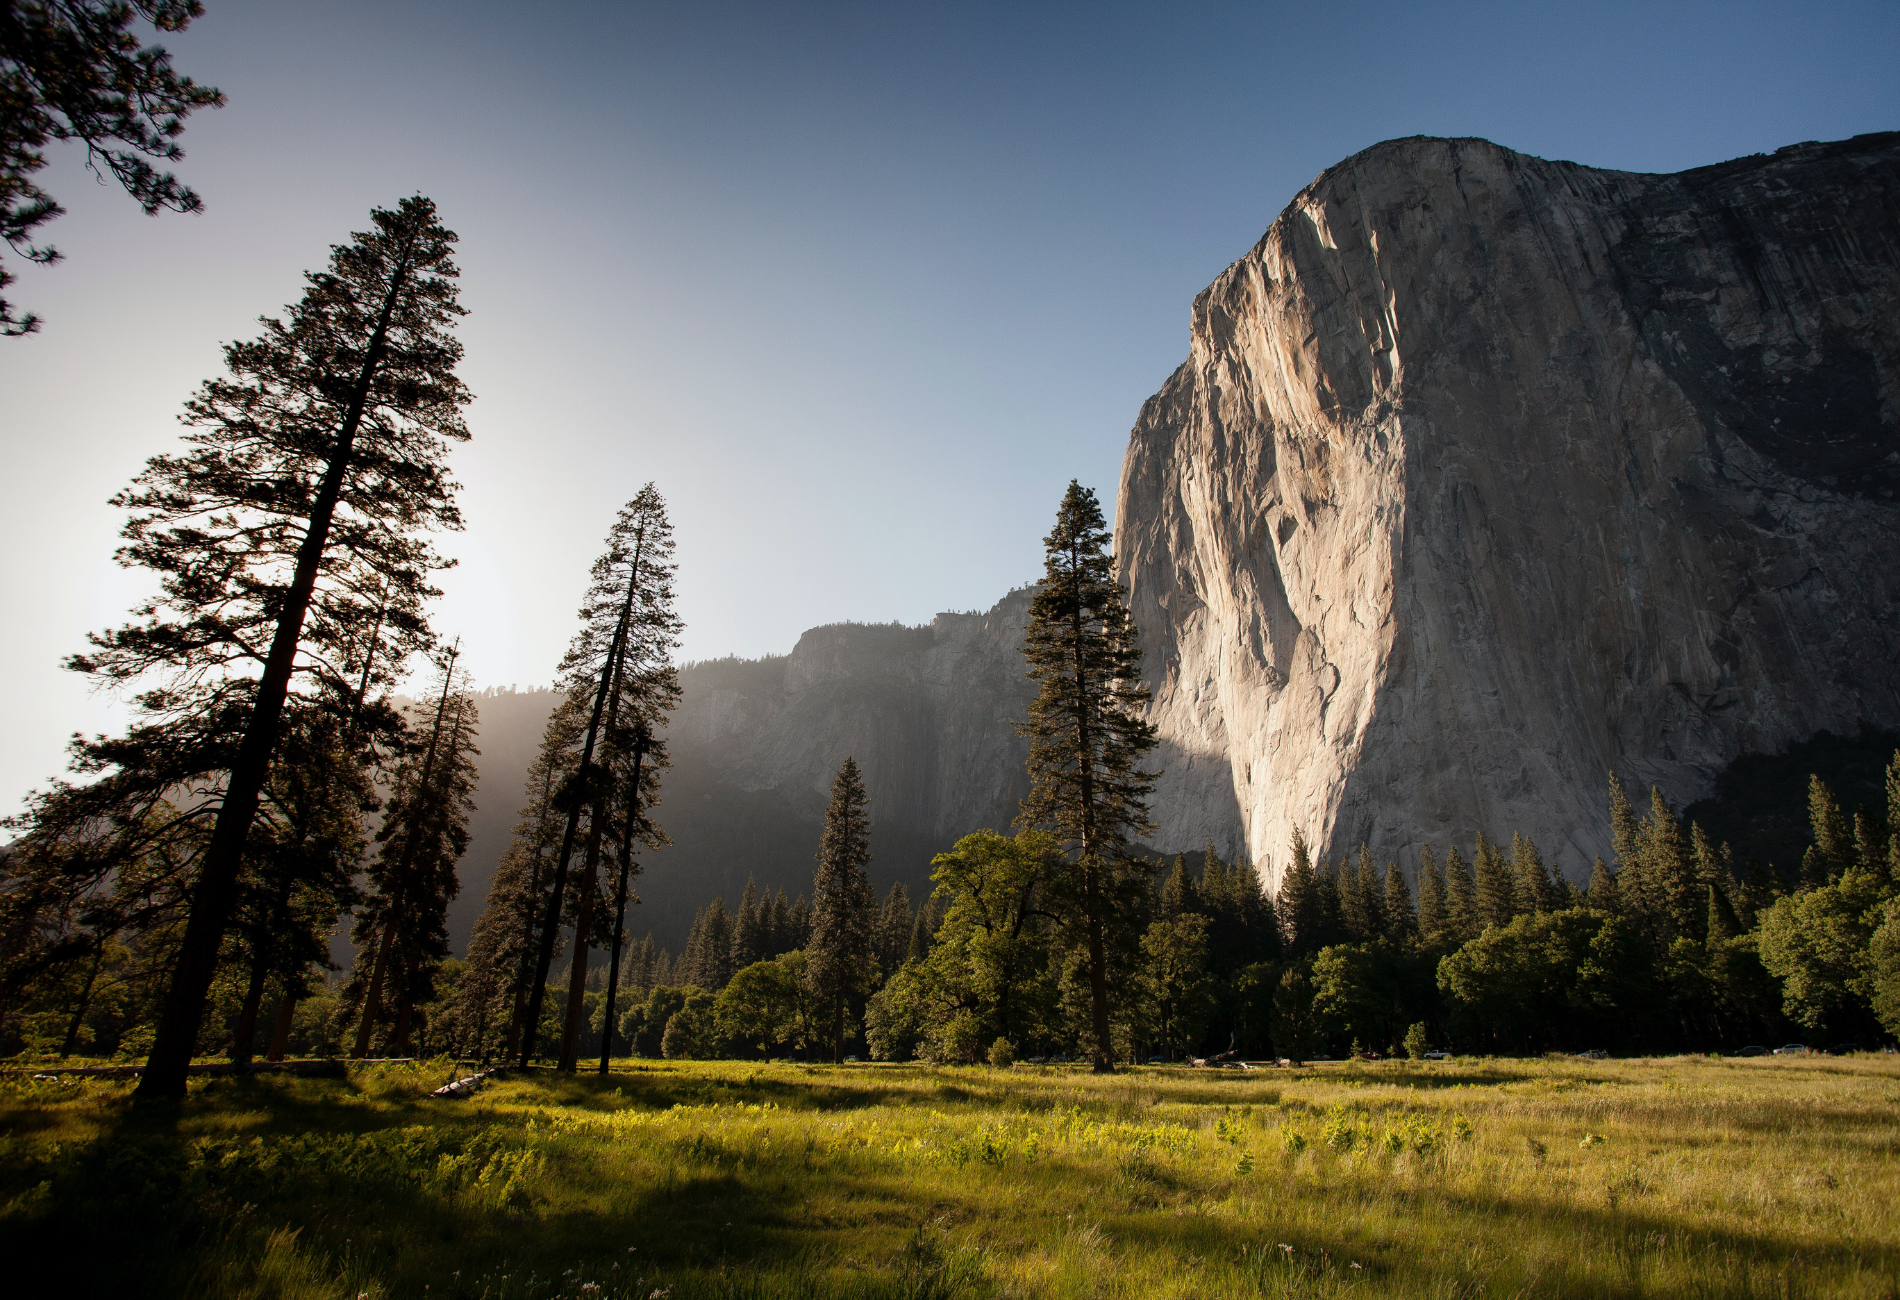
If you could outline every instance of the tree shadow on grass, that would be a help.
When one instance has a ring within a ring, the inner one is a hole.
[[[1394,1241],[1388,1224],[1375,1233],[1346,1226],[1324,1232],[1269,1212],[1251,1220],[1167,1214],[1104,1215],[1102,1223],[1117,1246],[1164,1252],[1225,1266],[1232,1275],[1255,1278],[1264,1294],[1327,1293],[1321,1283],[1357,1287],[1370,1294],[1476,1295],[1495,1293],[1559,1297],[1760,1296],[1819,1293],[1841,1278],[1867,1275],[1891,1277],[1900,1260],[1900,1251],[1870,1252],[1845,1243],[1823,1249],[1775,1235],[1685,1229],[1679,1220],[1627,1211],[1583,1211],[1516,1201],[1508,1206],[1467,1203],[1466,1237],[1484,1237],[1485,1224],[1511,1224],[1476,1253],[1461,1242],[1452,1250],[1408,1253],[1404,1239]],[[1569,1249],[1529,1253],[1527,1243],[1569,1243]],[[1340,1224],[1351,1224],[1353,1215],[1341,1213]],[[1432,1228],[1442,1240],[1447,1225]]]

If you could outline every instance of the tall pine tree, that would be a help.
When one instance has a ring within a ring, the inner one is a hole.
[[[1563,900],[1563,893],[1546,868],[1534,843],[1520,833],[1514,833],[1512,839],[1511,864],[1517,887],[1518,910],[1520,914],[1542,914],[1560,910]]]
[[[1095,1070],[1105,1073],[1114,1069],[1109,996],[1110,948],[1132,952],[1139,940],[1141,884],[1129,855],[1131,837],[1152,832],[1147,806],[1155,775],[1140,768],[1141,759],[1156,743],[1154,727],[1141,716],[1150,694],[1138,677],[1141,653],[1107,549],[1110,537],[1094,493],[1072,480],[1060,506],[1055,527],[1045,539],[1045,574],[1032,604],[1024,648],[1029,675],[1040,687],[1021,731],[1030,738],[1030,793],[1023,802],[1019,823],[1051,830],[1071,854],[1068,925],[1084,949]]]
[[[1418,924],[1422,942],[1432,951],[1444,951],[1457,945],[1452,942],[1452,923],[1446,891],[1446,881],[1430,846],[1421,847],[1418,877]]]
[[[1418,917],[1414,909],[1412,896],[1400,866],[1394,861],[1387,864],[1384,881],[1384,913],[1386,937],[1401,951],[1409,949],[1417,940],[1419,932]]]
[[[867,991],[874,974],[876,904],[866,870],[870,862],[868,802],[859,769],[853,758],[846,757],[834,781],[818,857],[811,910],[810,939],[806,946],[811,980],[829,1009],[831,1046],[835,1063],[844,1058],[846,1000]]]
[[[570,975],[560,1054],[561,1068],[575,1069],[592,924],[598,904],[598,863],[619,790],[610,763],[604,761],[603,741],[611,745],[617,729],[623,663],[640,595],[644,560],[641,497],[621,509],[608,533],[606,550],[595,562],[579,616],[581,626],[561,664],[559,683],[572,706],[587,717],[573,771],[558,795],[566,814],[559,845],[551,862],[551,886],[544,907],[519,1056],[523,1065],[534,1052],[550,969],[569,899],[568,886],[573,854],[585,835],[581,881],[573,896],[575,969]]]
[[[1455,943],[1460,945],[1478,937],[1484,926],[1470,869],[1454,845],[1448,851],[1445,868],[1447,909],[1450,917],[1452,936]]]
[[[136,1094],[142,1099],[181,1096],[232,911],[250,832],[282,734],[291,695],[349,698],[352,673],[380,636],[396,638],[377,673],[391,673],[429,638],[421,610],[430,570],[442,566],[421,534],[461,526],[444,457],[449,444],[467,439],[461,413],[470,396],[453,371],[462,351],[449,329],[459,315],[452,234],[441,227],[429,200],[416,197],[372,214],[372,227],[339,246],[283,320],[265,319],[261,338],[225,348],[229,377],[208,381],[186,405],[189,453],[156,457],[116,503],[130,512],[119,562],[159,574],[159,596],[133,612],[139,621],[99,636],[70,666],[116,686],[153,683],[137,697],[142,719],[125,741],[97,746],[96,761],[123,772],[163,765],[188,748],[204,762],[200,786],[221,792],[152,1049]],[[392,613],[378,618],[366,592],[378,592]]]
[[[1518,890],[1508,865],[1499,850],[1480,833],[1475,850],[1476,902],[1480,928],[1505,926],[1519,913]]]
[[[456,867],[468,844],[468,819],[476,777],[474,736],[478,719],[474,698],[467,688],[466,676],[455,669],[460,647],[451,646],[439,661],[440,687],[421,752],[398,766],[378,842],[379,854],[368,873],[369,894],[358,913],[354,938],[360,944],[375,946],[358,1021],[353,1056],[366,1057],[393,982],[396,1008],[393,1049],[405,1053],[415,1005],[433,1000],[433,971],[448,951],[445,910],[459,889]]]
[[[1331,939],[1325,932],[1323,905],[1319,893],[1319,883],[1303,834],[1296,828],[1291,849],[1291,860],[1281,879],[1276,906],[1284,938],[1284,946],[1291,954],[1304,955],[1312,954]]]
[[[671,658],[683,626],[673,609],[674,544],[663,498],[649,482],[630,505],[634,557],[628,578],[634,595],[624,642],[615,670],[619,678],[609,716],[607,770],[619,789],[620,830],[611,907],[610,956],[604,1015],[613,1024],[630,884],[639,870],[638,849],[659,849],[672,843],[650,814],[659,801],[660,773],[670,766],[669,750],[662,732],[681,695],[677,672]],[[570,990],[567,1038],[577,1040],[583,1008]],[[599,1073],[608,1073],[612,1035],[603,1034]],[[730,941],[725,956],[729,973],[733,956]]]

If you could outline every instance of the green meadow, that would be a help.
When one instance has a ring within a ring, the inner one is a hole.
[[[452,1074],[448,1061],[355,1068],[343,1079],[268,1075],[195,1081],[181,1107],[132,1109],[125,1081],[12,1077],[0,1085],[0,1235],[16,1294],[250,1297],[634,1297],[651,1300],[703,1297],[1900,1296],[1900,1057],[1830,1058],[1362,1062],[1246,1072],[1147,1068],[1107,1077],[1063,1067],[968,1068],[626,1061],[607,1077],[535,1071],[495,1081],[468,1101],[426,1096]]]

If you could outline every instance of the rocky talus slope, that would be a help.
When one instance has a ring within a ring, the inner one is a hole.
[[[1800,146],[1673,175],[1619,173],[1527,157],[1480,140],[1407,139],[1380,144],[1323,173],[1193,305],[1190,357],[1142,411],[1124,461],[1117,516],[1117,556],[1142,631],[1167,771],[1156,796],[1163,848],[1214,840],[1245,851],[1276,881],[1296,830],[1333,855],[1364,842],[1411,865],[1417,846],[1522,830],[1573,873],[1606,850],[1605,773],[1694,800],[1730,760],[1830,729],[1900,722],[1900,504],[1900,135]]]

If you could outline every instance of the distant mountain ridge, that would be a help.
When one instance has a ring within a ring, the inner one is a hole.
[[[695,910],[720,893],[735,905],[750,873],[763,889],[809,893],[829,784],[847,754],[863,767],[873,823],[871,876],[880,896],[898,879],[917,897],[927,886],[930,858],[971,830],[1009,828],[1026,788],[1027,743],[1014,733],[1033,695],[1020,652],[1032,587],[1012,592],[985,613],[943,613],[922,627],[844,623],[810,629],[787,656],[703,661],[681,669],[682,701],[667,730],[674,766],[665,774],[656,818],[674,841],[672,847],[646,855],[629,929],[679,950]],[[557,695],[543,690],[486,694],[480,701],[481,777],[469,848],[461,866],[462,892],[449,911],[451,942],[462,951],[525,798],[524,779]]]

